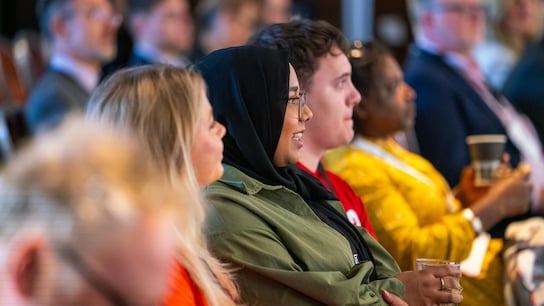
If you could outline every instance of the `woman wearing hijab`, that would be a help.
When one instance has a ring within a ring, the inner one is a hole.
[[[346,217],[339,201],[316,179],[296,167],[303,141],[305,122],[311,119],[312,114],[298,88],[298,81],[285,53],[257,47],[244,46],[216,51],[204,58],[197,66],[208,84],[210,100],[216,119],[228,128],[224,139],[224,175],[219,181],[207,187],[206,192],[212,207],[208,222],[207,234],[212,252],[238,269],[238,280],[243,302],[252,305],[407,305],[398,296],[403,296],[411,303],[461,302],[462,296],[457,293],[440,291],[441,284],[458,288],[458,272],[446,268],[434,271],[411,272],[401,273],[393,258],[365,231],[353,226]]]

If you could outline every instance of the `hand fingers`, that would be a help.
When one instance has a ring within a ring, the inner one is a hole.
[[[382,291],[382,296],[384,300],[385,301],[391,306],[401,306],[408,305],[404,300],[397,296],[388,292],[389,291],[383,290]]]
[[[453,290],[449,291],[434,291],[432,295],[433,296],[429,296],[429,299],[434,302],[438,304],[442,304],[453,303],[457,304],[462,302],[463,298],[459,291]]]
[[[459,282],[460,281],[456,278],[450,277],[445,276],[447,277],[440,277],[438,286],[440,291],[450,291],[454,290],[460,293],[463,289]]]
[[[527,163],[521,162],[515,170],[514,175],[515,173],[515,176],[521,177],[525,179],[528,179],[531,173],[531,169],[529,165]]]
[[[459,266],[440,266],[436,267],[433,267],[433,268],[421,271],[422,272],[429,272],[430,276],[437,278],[442,277],[451,276],[449,277],[459,278],[463,275],[462,274],[459,268]]]

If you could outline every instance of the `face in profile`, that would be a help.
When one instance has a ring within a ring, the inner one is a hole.
[[[415,91],[404,81],[402,70],[396,61],[392,56],[388,55],[383,58],[383,62],[379,64],[382,68],[378,74],[377,79],[373,85],[375,89],[371,97],[364,98],[361,107],[364,107],[364,117],[360,118],[361,121],[366,121],[367,125],[374,135],[367,135],[379,137],[388,136],[393,133],[405,130],[413,126],[415,117],[415,105],[414,101],[416,97]],[[361,113],[355,111],[356,115]]]
[[[305,123],[312,118],[312,113],[308,106],[300,104],[301,95],[297,76],[293,67],[289,65],[290,69],[289,84],[289,101],[286,101],[287,105],[280,137],[274,156],[273,164],[278,167],[282,167],[296,163],[299,159],[299,152],[303,145],[303,135],[305,131]]]
[[[191,148],[191,157],[194,169],[198,182],[201,187],[208,185],[221,177],[223,173],[223,168],[221,163],[223,155],[223,146],[222,139],[226,132],[225,127],[214,119],[212,108],[203,89],[201,98],[202,106],[200,109],[199,119],[197,124],[195,138]]]
[[[432,24],[430,24],[433,40],[437,41],[444,49],[451,51],[463,51],[470,50],[483,40],[485,29],[485,8],[482,0],[433,0],[437,7],[432,10]]]
[[[121,18],[114,10],[111,4],[108,0],[77,0],[72,3],[71,13],[67,18],[62,35],[70,49],[79,56],[85,59],[90,59],[103,63],[113,59],[116,53],[116,36],[118,28],[120,24]]]
[[[182,52],[187,52],[191,49],[193,42],[194,29],[193,22],[188,1],[184,0],[162,0],[154,8],[145,18],[146,20],[142,30],[144,32],[143,39],[150,41],[159,48],[167,52],[175,54]]]
[[[318,150],[328,150],[349,143],[354,136],[352,115],[354,107],[360,102],[361,96],[354,86],[351,80],[351,74],[352,68],[347,56],[338,48],[336,47],[331,50],[333,54],[328,54],[319,59],[319,65],[312,78],[312,82],[307,92],[308,104],[311,108],[315,118],[308,123],[307,140],[307,148],[314,147]]]

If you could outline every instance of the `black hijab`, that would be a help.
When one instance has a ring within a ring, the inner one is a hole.
[[[287,105],[290,73],[287,52],[252,46],[244,46],[218,50],[203,58],[197,65],[209,88],[209,98],[216,120],[225,125],[227,132],[224,138],[224,155],[223,162],[233,166],[250,176],[266,184],[285,186],[301,196],[321,220],[341,233],[351,244],[356,260],[373,260],[361,237],[349,221],[325,201],[336,199],[335,195],[327,190],[318,180],[295,165],[284,167],[274,167],[273,159],[280,137]]]

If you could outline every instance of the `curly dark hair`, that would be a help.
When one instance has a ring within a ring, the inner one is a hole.
[[[341,31],[337,28],[325,21],[316,21],[305,19],[299,19],[284,23],[267,25],[259,30],[248,40],[247,44],[265,47],[280,50],[286,50],[289,55],[289,61],[296,70],[300,83],[307,88],[311,86],[311,81],[312,77],[319,67],[319,59],[327,54],[338,55],[333,53],[335,47],[341,50],[347,56],[349,49],[349,43]]]

